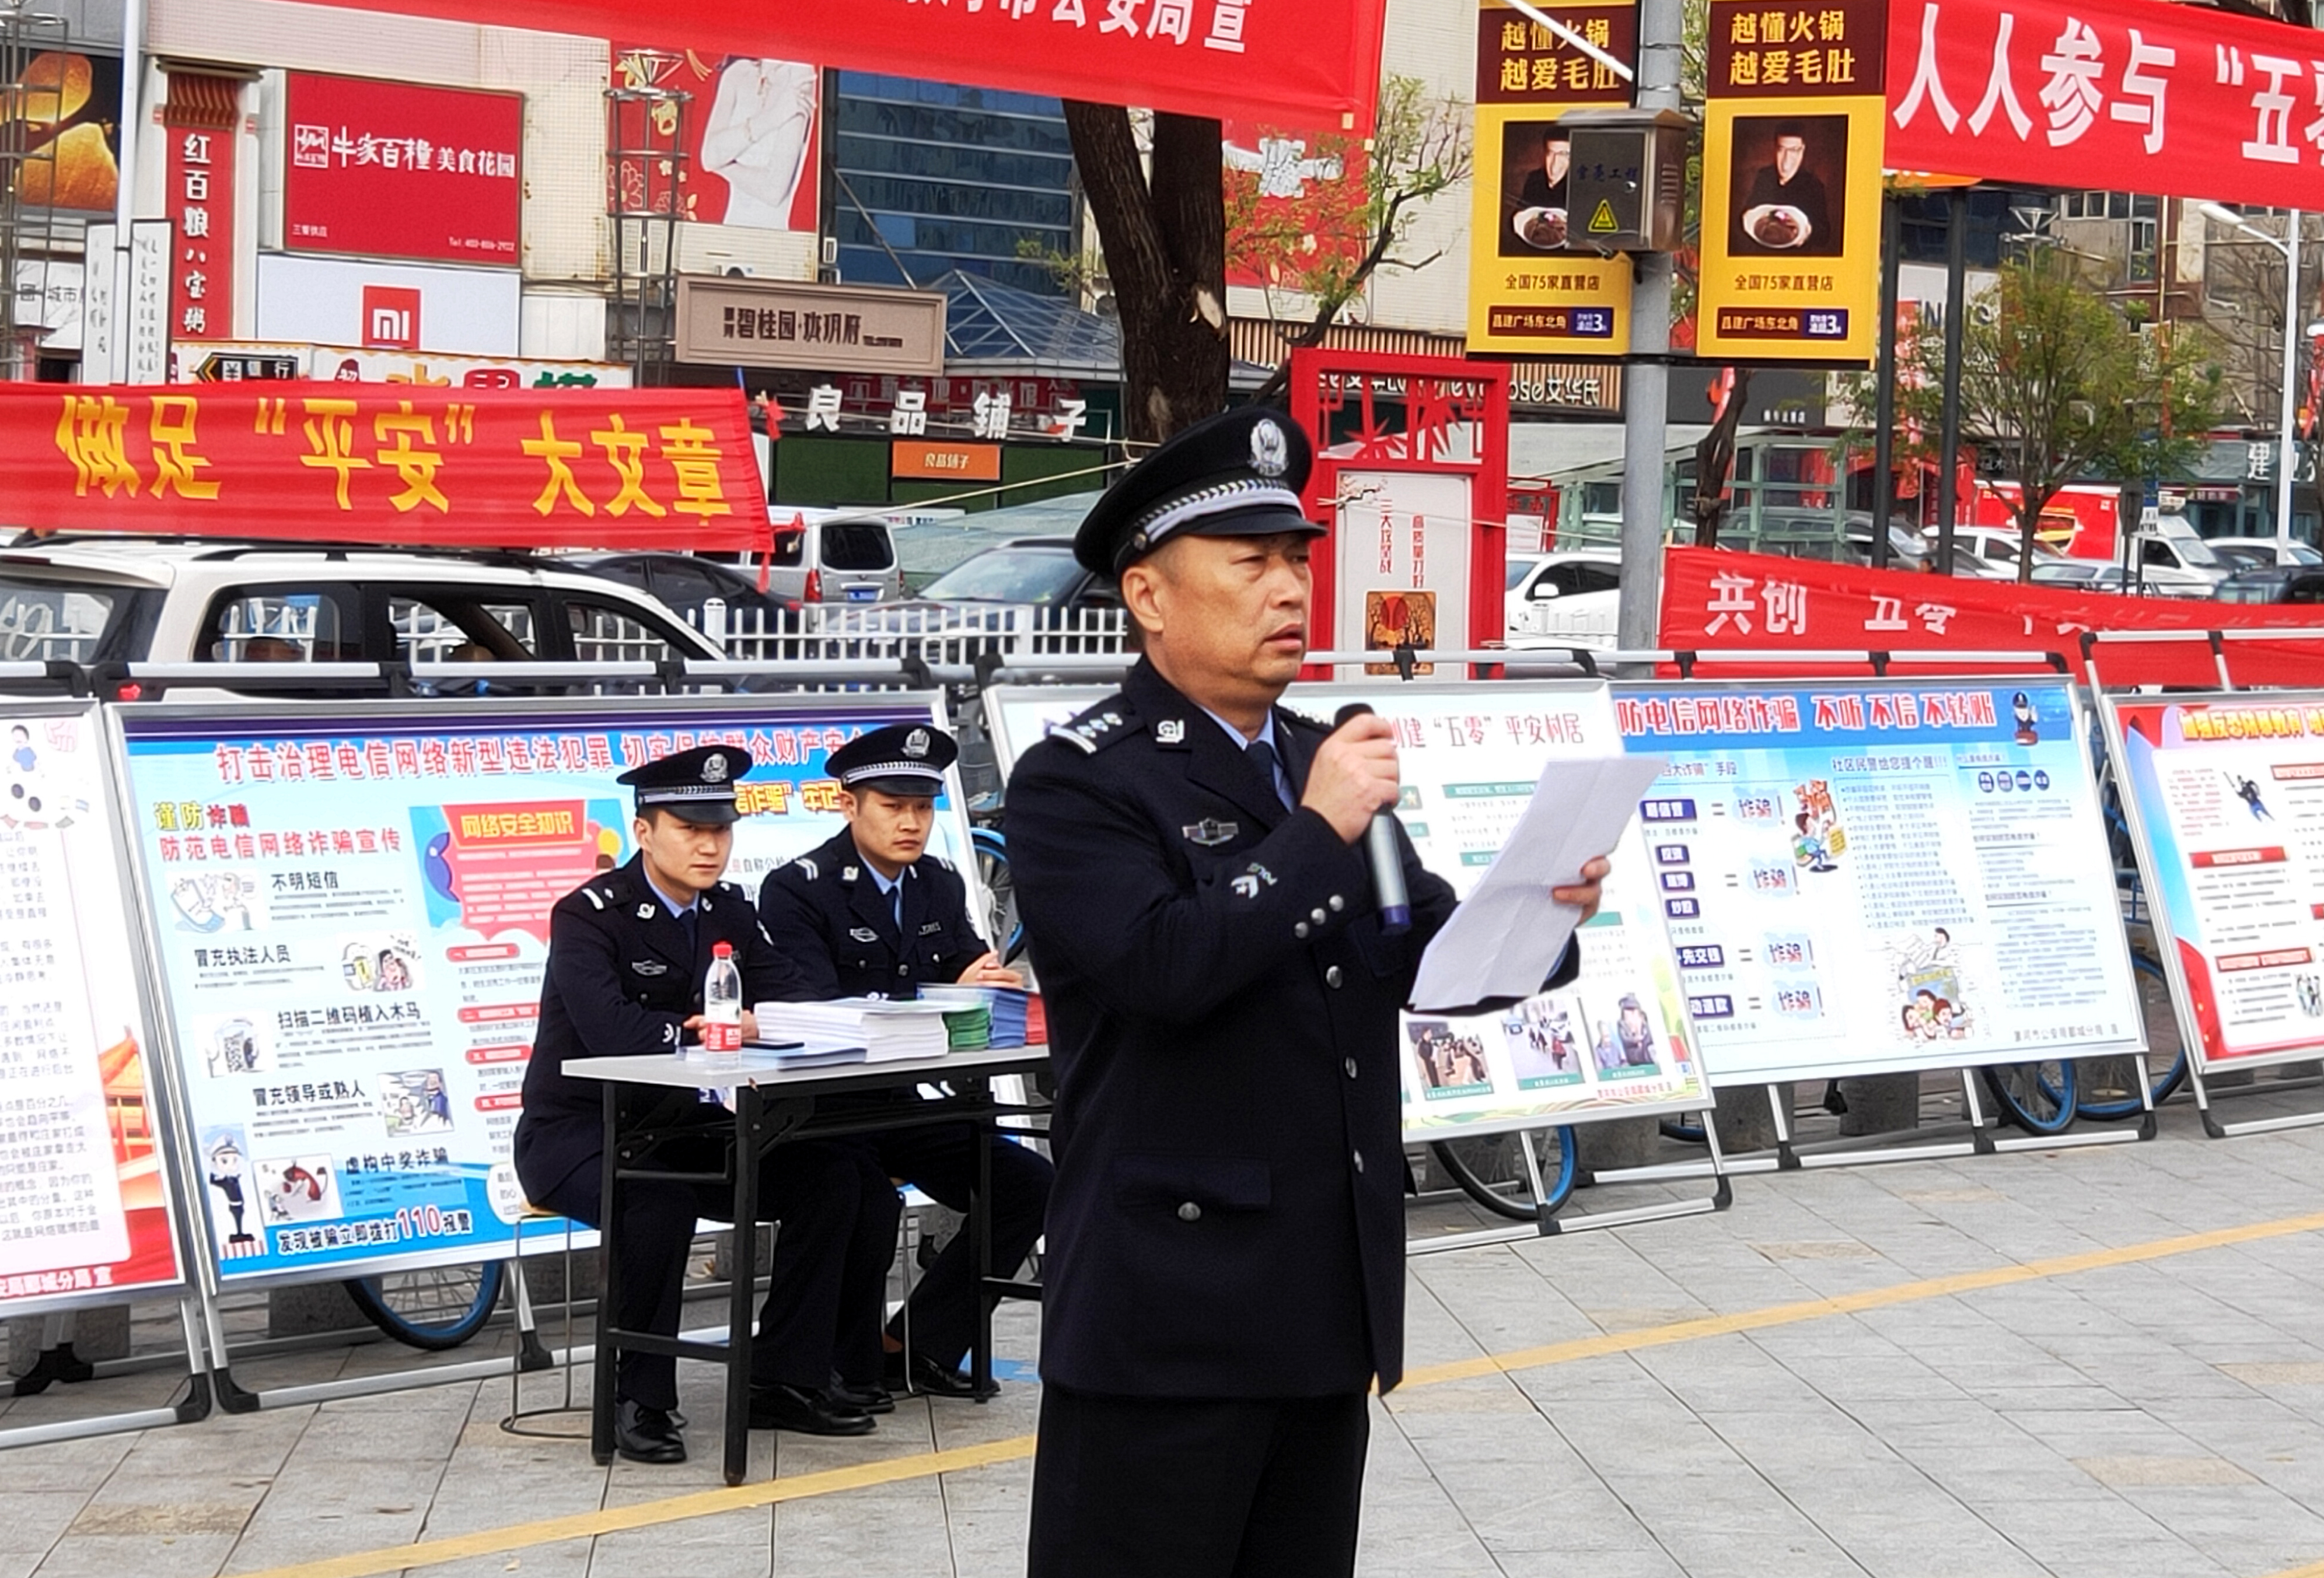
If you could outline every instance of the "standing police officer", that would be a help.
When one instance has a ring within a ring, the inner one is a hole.
[[[731,944],[748,1003],[809,996],[797,972],[768,940],[742,890],[720,881],[731,857],[738,780],[752,766],[748,752],[720,744],[681,752],[630,771],[618,780],[636,789],[635,854],[627,864],[595,878],[554,906],[538,1031],[513,1144],[515,1168],[531,1203],[602,1228],[603,1084],[564,1073],[566,1059],[679,1053],[683,1037],[702,1028],[705,980],[716,944]],[[777,1146],[760,1161],[766,1219],[779,1221],[768,1294],[752,1343],[751,1424],[826,1435],[862,1435],[875,1427],[864,1408],[832,1391],[844,1311],[881,1298],[901,1204],[885,1173],[856,1147],[826,1141]],[[621,1328],[673,1336],[678,1332],[686,1264],[697,1218],[731,1211],[732,1195],[723,1184],[633,1179],[624,1182],[611,1317]],[[625,1350],[616,1377],[616,1441],[621,1456],[647,1463],[683,1462],[674,1358]],[[729,1113],[690,1090],[623,1090],[622,1128],[678,1132],[651,1149],[654,1161],[678,1170],[717,1173],[733,1132]],[[744,1037],[755,1036],[754,1014],[744,1010]]]
[[[1123,689],[1025,752],[1008,788],[1012,871],[1047,1005],[1058,1096],[1051,1132],[1057,1168],[1044,1269],[1043,1392],[1028,1578],[1338,1578],[1353,1571],[1370,1385],[1391,1389],[1401,1376],[1404,1278],[1397,1019],[1427,944],[1455,902],[1397,832],[1413,919],[1400,935],[1382,928],[1360,843],[1375,813],[1397,802],[1397,770],[1390,726],[1369,715],[1332,731],[1274,705],[1305,659],[1312,526],[1299,512],[1311,455],[1305,435],[1280,414],[1250,408],[1196,424],[1161,446],[1101,499],[1076,537],[1077,558],[1116,578],[1145,651]],[[1593,910],[1605,865],[1593,861],[1559,900]]]
[[[761,919],[778,949],[802,973],[809,997],[914,996],[921,984],[1023,985],[986,946],[970,917],[964,881],[945,862],[925,852],[946,772],[957,758],[957,744],[945,732],[923,724],[896,724],[861,735],[827,759],[849,826],[810,854],[769,873],[759,894]],[[888,1385],[950,1398],[972,1395],[972,1383],[957,1368],[973,1343],[980,1311],[972,1234],[965,1222],[926,1272],[880,1341],[887,1355],[883,1374],[844,1376],[852,1386]],[[885,1171],[954,1210],[967,1210],[975,1168],[976,1129],[949,1125],[878,1131],[863,1138]],[[1020,1266],[1038,1240],[1054,1169],[1038,1153],[997,1137],[986,1137],[991,1154],[991,1264],[1005,1272]],[[911,1093],[826,1100],[824,1110],[909,1106]],[[843,1316],[878,1323],[874,1306]]]

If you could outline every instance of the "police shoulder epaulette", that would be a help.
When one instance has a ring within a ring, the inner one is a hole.
[[[605,908],[604,899],[596,889],[585,885],[580,891],[596,910],[603,911]]]
[[[953,870],[952,864],[942,857],[927,853],[921,857],[922,862],[928,864],[940,871],[949,872]]]
[[[803,871],[807,878],[811,881],[819,879],[819,866],[813,858],[802,856],[791,863]]]
[[[1277,711],[1279,716],[1296,726],[1312,730],[1322,734],[1330,734],[1333,731],[1332,725],[1286,707],[1278,707]]]
[[[1065,723],[1051,726],[1047,734],[1091,754],[1137,732],[1139,719],[1125,696],[1115,695]]]

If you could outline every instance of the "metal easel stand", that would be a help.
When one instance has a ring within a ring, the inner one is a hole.
[[[179,1298],[180,1319],[186,1344],[187,1388],[184,1395],[173,1405],[0,1429],[0,1451],[192,1423],[206,1418],[211,1412],[214,1396],[210,1374],[204,1362],[198,1297],[190,1289]],[[88,1367],[85,1377],[76,1369],[71,1380],[94,1379],[140,1372],[169,1363],[168,1358],[145,1357],[101,1361]],[[47,1381],[18,1395],[32,1395],[46,1387]]]
[[[1517,1145],[1536,1205],[1534,1220],[1529,1223],[1406,1240],[1407,1257],[1610,1229],[1720,1213],[1732,1205],[1731,1169],[1725,1161],[1705,1107],[1705,1134],[1711,1153],[1704,1161],[1577,1174],[1574,1187],[1711,1178],[1715,1184],[1711,1195],[1618,1210],[1564,1215],[1539,1204],[1550,1195],[1533,1146],[1529,1142]],[[1640,1116],[1635,1112],[1618,1110],[1590,1115],[1570,1114],[1561,1122],[1542,1124],[1514,1131],[1526,1136],[1541,1129],[1575,1126],[1580,1122]]]
[[[2307,1075],[2213,1091],[2206,1078],[2200,1031],[2186,1007],[2182,979],[2176,959],[2158,937],[2155,946],[2162,955],[2183,1045],[2188,1050],[2188,1081],[2207,1137],[2214,1139],[2324,1126],[2324,1108],[2230,1123],[2221,1121],[2213,1110],[2213,1102],[2324,1086],[2324,1077]],[[2245,694],[2251,688],[2236,679],[2229,660],[2230,648],[2236,643],[2324,641],[2324,627],[2094,632],[2082,634],[2085,670],[2093,696],[2103,687],[2098,666],[2098,648],[2107,645],[2205,643],[2210,651],[2222,691]],[[2296,1053],[2259,1066],[2264,1068],[2314,1060]],[[2143,835],[2132,840],[2141,861],[2151,859]],[[2137,830],[2135,814],[2126,793],[2125,812]],[[2151,1127],[2154,1121],[2151,1107],[2144,1121]],[[2150,895],[2155,887],[2147,872]],[[2324,1044],[2316,1052],[2324,1058]]]

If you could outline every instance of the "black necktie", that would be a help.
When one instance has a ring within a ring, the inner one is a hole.
[[[698,909],[690,907],[679,913],[688,941],[690,952],[699,953]]]
[[[1294,808],[1294,803],[1283,776],[1277,752],[1266,740],[1251,741],[1245,748],[1246,756],[1262,774],[1264,780],[1286,808]]]

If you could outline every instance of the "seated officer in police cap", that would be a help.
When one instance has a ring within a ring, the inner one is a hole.
[[[1023,985],[978,935],[961,874],[925,850],[957,743],[941,729],[908,723],[866,733],[828,757],[827,770],[839,783],[847,827],[807,854],[769,873],[760,891],[760,918],[778,948],[804,976],[812,997],[915,996],[920,984]],[[973,1343],[979,1315],[972,1239],[964,1223],[933,1262],[880,1340],[887,1353],[883,1374],[844,1374],[851,1385],[881,1384],[943,1396],[969,1396],[972,1385],[957,1368]],[[1021,1265],[1039,1237],[1053,1170],[1045,1158],[1021,1145],[990,1137],[993,1266],[1005,1276]],[[976,1130],[954,1125],[883,1131],[864,1137],[886,1171],[953,1209],[966,1210],[974,1173]],[[825,1109],[912,1103],[908,1092],[823,1103]],[[877,1306],[847,1314],[877,1324]]]
[[[720,881],[731,857],[738,780],[752,767],[746,750],[713,744],[657,760],[621,776],[636,791],[635,855],[622,867],[601,873],[554,906],[539,1025],[513,1148],[517,1175],[532,1204],[601,1228],[602,1083],[564,1074],[566,1059],[678,1053],[702,1028],[706,978],[716,944],[730,944],[748,1003],[812,996],[796,970],[768,940],[744,892]],[[881,1297],[901,1204],[885,1173],[853,1144],[806,1141],[775,1147],[760,1164],[764,1215],[781,1223],[752,1352],[752,1426],[855,1435],[874,1428],[864,1402],[834,1390],[844,1312]],[[611,1316],[622,1328],[675,1335],[696,1219],[731,1211],[731,1187],[724,1184],[641,1180],[623,1182]],[[622,1127],[676,1133],[651,1149],[658,1165],[715,1174],[733,1134],[728,1112],[690,1090],[624,1087]],[[675,1360],[625,1351],[616,1377],[618,1451],[633,1462],[678,1463],[687,1455],[678,1424]],[[755,1035],[754,1014],[744,1010],[744,1037]]]
[[[1028,1578],[1342,1578],[1353,1569],[1371,1385],[1388,1391],[1401,1377],[1405,1288],[1398,1020],[1425,946],[1454,909],[1453,894],[1395,829],[1411,909],[1406,930],[1385,923],[1362,845],[1371,818],[1398,799],[1394,731],[1369,714],[1333,729],[1276,705],[1306,658],[1313,525],[1300,505],[1312,459],[1307,437],[1281,412],[1252,407],[1195,424],[1161,445],[1099,501],[1075,538],[1081,563],[1116,580],[1144,652],[1121,689],[1028,750],[1007,788],[1010,866],[1047,1009],[1057,1094],[1051,1135],[1056,1167],[1044,1264],[1041,1417],[1032,1495]],[[1607,865],[1591,861],[1555,897],[1589,914]]]

